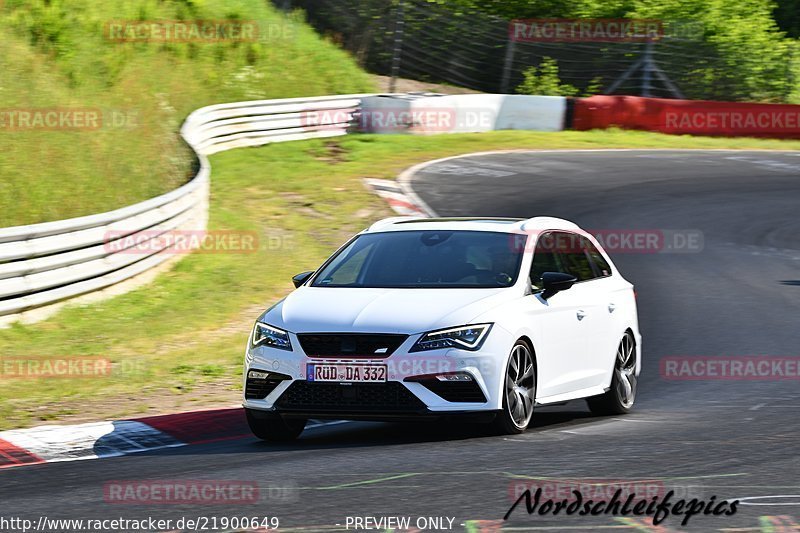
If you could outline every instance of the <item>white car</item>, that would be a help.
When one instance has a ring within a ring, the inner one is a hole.
[[[252,433],[265,440],[296,439],[309,419],[401,420],[463,416],[477,421],[492,422],[502,434],[522,433],[529,426],[535,406],[586,398],[591,411],[598,414],[625,414],[633,406],[641,363],[641,344],[633,286],[623,278],[595,239],[571,222],[546,216],[527,219],[478,218],[436,219],[401,217],[379,221],[350,240],[315,271],[294,276],[295,291],[260,315],[249,338],[244,369],[244,405]]]

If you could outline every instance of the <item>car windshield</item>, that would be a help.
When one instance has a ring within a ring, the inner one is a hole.
[[[363,234],[357,237],[332,258],[317,274],[312,286],[322,287],[405,288],[499,288],[512,286],[518,277],[524,248],[514,244],[519,236],[514,234],[483,231],[458,231],[421,230]]]

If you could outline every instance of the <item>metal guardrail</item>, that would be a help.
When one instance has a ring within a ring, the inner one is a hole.
[[[0,317],[6,321],[23,312],[103,289],[148,271],[175,255],[173,248],[155,246],[146,253],[128,251],[133,244],[148,250],[147,241],[171,230],[203,230],[207,224],[210,168],[206,155],[234,148],[295,140],[346,135],[353,114],[359,107],[363,95],[352,95],[255,101],[221,104],[204,107],[190,114],[182,126],[181,134],[196,153],[200,163],[197,175],[182,187],[152,199],[109,212],[58,221],[0,229]]]

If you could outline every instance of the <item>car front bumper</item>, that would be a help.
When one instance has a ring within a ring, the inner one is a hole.
[[[452,348],[408,353],[420,335],[411,335],[389,357],[313,357],[303,352],[295,334],[289,333],[294,351],[283,350],[262,346],[254,348],[248,347],[245,359],[243,407],[253,410],[276,412],[288,417],[378,420],[391,420],[446,417],[450,415],[491,417],[502,408],[501,389],[509,347],[513,344],[510,334],[500,327],[495,326],[478,352]],[[335,364],[342,363],[376,365],[385,365],[387,369],[387,383],[354,384],[307,381],[307,364]],[[470,394],[462,395],[445,393],[428,379],[438,375],[453,373],[470,376],[472,385],[462,384],[461,389],[469,389]],[[262,371],[281,378],[263,389],[248,388],[248,374],[250,370]],[[420,381],[420,375],[429,378]]]

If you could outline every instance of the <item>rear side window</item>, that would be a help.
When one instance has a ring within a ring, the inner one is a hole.
[[[612,271],[609,264],[597,248],[589,240],[584,237],[582,237],[586,251],[595,267],[598,275],[598,277],[607,277],[612,275]]]
[[[611,275],[611,267],[599,251],[586,237],[568,232],[548,232],[541,235],[537,241],[531,268],[531,283],[534,289],[542,289],[541,277],[544,272],[557,272],[569,274],[576,277],[578,281],[586,281],[600,277],[606,277]]]
[[[584,281],[596,278],[595,273],[584,243],[589,244],[588,240],[581,236],[576,234],[564,232],[552,232],[556,236],[555,243],[558,253],[565,268],[566,272],[576,277],[578,281]]]

